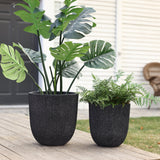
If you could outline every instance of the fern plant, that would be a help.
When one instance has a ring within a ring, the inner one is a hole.
[[[122,82],[120,85],[119,79],[123,76],[123,74],[120,70],[116,75],[115,77],[111,77],[108,79],[101,80],[96,77],[93,75],[92,74],[93,80],[93,90],[87,90],[87,89],[83,87],[79,87],[79,88],[81,91],[80,93],[81,97],[80,101],[88,102],[97,106],[99,106],[102,108],[104,108],[110,105],[111,105],[114,107],[116,105],[122,104],[124,106],[125,104],[129,104],[130,102],[134,102],[135,104],[140,106],[147,105],[151,104],[151,102],[158,103],[156,102],[160,102],[160,98],[155,97],[151,94],[146,91],[141,84],[134,83],[132,82],[133,78],[133,75],[131,74],[126,77],[123,84]]]

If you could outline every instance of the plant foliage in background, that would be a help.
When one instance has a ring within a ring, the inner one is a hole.
[[[80,39],[91,33],[93,27],[97,25],[92,21],[96,18],[90,14],[95,13],[95,9],[82,6],[72,5],[77,0],[64,0],[64,7],[61,8],[59,14],[55,16],[56,20],[52,23],[49,18],[45,15],[45,11],[39,9],[40,1],[38,0],[23,0],[24,3],[20,3],[16,4],[22,8],[14,13],[18,16],[24,21],[30,24],[23,30],[36,35],[38,39],[39,48],[39,52],[24,47],[19,43],[13,43],[13,47],[1,43],[0,50],[0,54],[2,57],[0,64],[2,68],[4,76],[11,80],[16,80],[17,83],[23,82],[28,74],[39,89],[42,95],[43,94],[42,90],[35,80],[31,75],[25,66],[24,62],[17,48],[23,51],[28,57],[40,74],[42,76],[45,88],[45,93],[48,94],[53,94],[51,93],[57,94],[59,85],[59,91],[62,95],[63,91],[63,77],[72,78],[71,84],[69,85],[66,93],[69,92],[76,78],[80,77],[80,73],[85,66],[87,67],[100,69],[108,69],[114,65],[115,57],[115,53],[113,49],[111,49],[111,44],[102,40],[94,40],[90,42],[84,44],[80,43],[75,43],[71,41],[67,41],[67,39]],[[59,45],[56,47],[50,47],[50,53],[53,57],[53,66],[49,66],[50,73],[47,72],[45,61],[47,56],[42,52],[42,48],[40,36],[49,40],[54,40],[57,36],[59,39]],[[75,58],[79,58],[83,63],[83,64],[80,68],[76,62]],[[38,63],[42,63],[42,71],[37,64]],[[49,76],[53,78],[49,79]]]
[[[116,75],[115,77],[110,77],[109,79],[101,80],[99,79],[93,75],[93,90],[88,90],[83,87],[79,87],[79,90],[80,88],[82,92],[80,93],[81,97],[81,101],[89,102],[89,103],[93,104],[93,103],[97,106],[101,106],[99,107],[104,108],[110,105],[111,105],[114,107],[116,105],[122,104],[123,105],[133,102],[138,105],[142,106],[151,104],[152,100],[155,103],[160,102],[160,99],[147,92],[143,87],[142,85],[135,83],[132,82],[133,78],[133,75],[131,74],[126,77],[124,81],[124,83],[120,84],[119,79],[123,76],[123,72],[119,71]]]

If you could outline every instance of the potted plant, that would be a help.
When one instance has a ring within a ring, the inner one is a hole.
[[[40,4],[39,0],[23,0],[25,3],[18,3],[17,6],[21,6],[23,9],[16,11],[15,14],[21,18],[25,22],[29,23],[30,25],[24,29],[24,31],[37,35],[39,47],[39,52],[24,47],[19,43],[15,43],[11,46],[2,43],[0,47],[1,62],[0,64],[5,77],[11,80],[14,80],[18,83],[25,81],[26,75],[29,75],[39,90],[29,93],[29,102],[30,122],[33,135],[40,144],[47,145],[64,145],[69,141],[73,134],[75,129],[77,114],[78,94],[76,93],[70,92],[70,89],[84,67],[108,69],[113,66],[115,58],[115,54],[113,49],[111,49],[111,44],[102,40],[94,40],[84,44],[78,43],[74,43],[71,41],[67,41],[67,39],[81,39],[91,32],[92,28],[96,26],[93,21],[94,17],[90,14],[96,11],[91,8],[72,5],[76,0],[64,0],[64,7],[60,9],[60,13],[56,17],[55,23],[51,23],[50,19],[43,13],[46,12],[39,9]],[[47,73],[45,62],[46,56],[42,51],[42,48],[40,36],[53,41],[57,37],[59,37],[59,45],[54,48],[49,48],[50,52],[53,57],[53,66],[49,67],[51,73]],[[18,50],[19,49],[23,51],[34,65],[41,75],[44,82],[45,89],[44,91],[34,79],[25,66],[24,62]],[[68,88],[67,92],[63,90],[63,77],[72,78],[72,81]],[[78,67],[78,62],[74,59],[79,57],[83,64],[81,68]],[[37,64],[38,63],[42,63],[42,71]],[[53,78],[49,79],[49,74]],[[58,84],[60,89],[58,91]]]
[[[127,136],[129,120],[130,108],[130,102],[134,102],[136,104],[141,106],[149,104],[152,100],[155,103],[160,101],[160,99],[156,98],[152,95],[148,93],[142,86],[142,85],[131,82],[133,78],[132,74],[128,75],[124,82],[125,83],[120,83],[118,79],[122,76],[122,72],[118,72],[114,78],[110,77],[109,79],[101,80],[93,76],[94,80],[93,90],[88,90],[83,87],[78,87],[82,90],[81,95],[81,101],[88,102],[89,104],[89,117],[90,129],[92,137],[95,143],[100,146],[113,147],[120,146],[118,145],[122,144],[126,137]]]

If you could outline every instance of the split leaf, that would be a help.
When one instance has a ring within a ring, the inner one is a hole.
[[[25,67],[23,59],[21,57],[20,53],[11,46],[7,46],[6,44],[1,44],[0,49],[1,61],[1,65],[0,63],[3,72],[2,72],[5,77],[11,80],[16,80],[17,83],[23,82],[24,81],[26,77],[26,73],[28,72],[27,68]]]

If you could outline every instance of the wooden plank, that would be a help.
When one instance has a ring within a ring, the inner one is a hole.
[[[130,150],[135,153],[138,153],[145,156],[147,155],[148,157],[152,157],[154,159],[158,158],[159,159],[160,159],[160,155],[153,153],[149,152],[136,148],[132,146],[123,144],[123,148],[126,149]]]
[[[29,116],[24,114],[19,113],[17,114],[7,114],[9,113],[5,114],[1,113],[3,114],[0,114],[0,120],[5,120],[16,125],[19,125],[25,128],[26,128],[30,129]]]
[[[4,120],[1,119],[0,122],[1,122],[0,126],[3,128],[5,128],[19,134],[23,136],[21,133],[24,132],[28,134],[29,133],[31,133],[30,130],[29,122],[27,123],[26,124],[27,127],[24,127],[20,125],[15,123],[11,123],[10,121]]]
[[[34,139],[29,128],[29,118],[24,115],[20,115],[18,119],[16,114],[14,115],[6,115],[0,116],[0,144],[3,144],[4,148],[8,150],[3,153],[7,153],[6,156],[10,155],[9,152],[12,152],[21,156],[26,160],[50,160],[54,159],[63,160],[98,160],[125,160],[142,160],[151,159],[149,160],[156,159],[160,159],[160,155],[154,154],[126,145],[122,145],[119,147],[111,148],[99,147],[95,144],[91,138],[90,134],[80,131],[76,130],[76,131],[70,142],[66,146],[52,147],[42,146],[37,143]],[[20,124],[24,121],[23,125]],[[11,158],[13,157],[8,157]]]
[[[23,159],[20,155],[6,147],[1,145],[0,143],[0,154],[1,156],[0,157],[3,157],[2,159],[13,160],[23,160]],[[0,159],[1,160],[1,158]]]
[[[0,153],[0,160],[11,160],[11,159]]]
[[[7,138],[2,139],[0,138],[1,143],[5,144],[6,148],[9,148],[16,153],[18,153],[26,160],[50,160],[54,157],[56,159],[61,160],[65,159],[70,160],[77,160],[71,156],[69,156],[64,153],[60,153],[56,148],[52,147],[48,147],[42,146],[35,142],[34,139],[29,140],[31,139],[25,137],[26,138],[22,139],[23,137],[17,137],[17,139],[16,140],[11,142],[6,139]],[[8,154],[7,154],[8,156],[10,155]]]
[[[85,141],[80,142],[79,140],[82,138],[83,140],[83,135],[82,137],[80,136],[76,137],[67,145],[60,147],[56,147],[57,151],[62,152],[62,153],[70,156],[71,158],[74,154],[74,158],[78,158],[80,157],[83,159],[88,159],[88,157],[92,157],[92,153],[93,154],[90,149],[92,149],[92,145],[93,146],[96,148],[94,148],[97,152],[97,147],[90,138],[89,140],[88,139],[88,133],[87,135],[87,139],[86,137]],[[18,132],[18,128],[14,127],[17,128],[14,130],[10,129],[8,130],[6,129],[9,133],[10,131],[12,135],[12,138],[8,141],[8,136],[4,137],[6,136],[1,132],[6,141],[7,141],[10,142],[10,140],[13,139],[12,142],[15,144],[19,143],[19,144],[23,143],[22,144],[27,142],[31,144],[34,143],[36,144],[35,140],[32,137],[32,141],[28,136],[23,137],[23,140],[21,134],[24,135],[28,134],[27,133],[26,130],[21,130],[19,134]],[[99,154],[99,150],[94,156],[93,160],[106,158],[116,160],[117,158],[112,156],[112,149],[108,149],[107,152],[107,154],[105,154],[105,157],[103,153],[101,154]],[[126,158],[126,155],[120,156],[120,157],[124,159],[124,158],[128,159],[132,159],[130,158]],[[76,131],[76,135],[79,135],[79,131]],[[86,146],[86,140],[88,141],[89,141],[88,144]],[[117,154],[116,152],[117,157],[119,156],[118,152]],[[36,147],[41,145],[39,145],[37,143]],[[4,124],[5,127],[8,124]],[[6,147],[11,147],[11,145],[10,145]],[[9,128],[14,128],[10,126]],[[17,130],[17,133],[14,132]],[[3,128],[4,132],[5,132],[5,128],[4,130]],[[33,146],[31,145],[31,147],[35,147]],[[33,150],[36,148],[32,149]],[[89,146],[90,144],[91,146]],[[2,129],[2,126],[1,127]]]
[[[28,114],[20,113],[12,113],[14,114],[10,113],[0,113],[0,119],[3,118],[10,120],[11,118],[11,120],[15,120],[16,118],[16,121],[27,120],[25,119],[29,120],[29,115]]]
[[[157,158],[157,156],[153,156],[152,153],[148,154],[147,153],[149,152],[145,153],[139,153],[135,152],[129,148],[125,147],[124,149],[124,146],[129,146],[127,145],[122,145],[119,147],[109,148],[101,147],[97,147],[97,146],[92,144],[92,142],[89,143],[89,138],[91,141],[91,137],[88,137],[90,136],[86,134],[81,132],[82,131],[77,131],[81,133],[77,134],[80,136],[75,138],[78,139],[83,139],[83,142],[86,143],[90,144],[89,150],[90,150],[90,146],[91,147],[96,149],[93,151],[94,154],[103,153],[104,157],[107,155],[105,154],[109,154],[113,156],[113,154],[116,158],[119,157],[121,159],[126,159],[124,160],[128,159],[132,160],[133,159],[146,159],[151,158],[149,159]],[[85,146],[85,144],[81,145],[84,146]],[[75,139],[74,141],[76,141]],[[160,159],[160,156],[159,157]]]
[[[53,158],[61,160],[65,159],[70,160],[76,160],[76,158],[71,157],[73,156],[68,156],[68,155],[59,151],[54,147],[47,147],[39,145],[33,138],[31,135],[32,134],[27,134],[31,131],[22,129],[23,130],[18,130],[18,127],[20,126],[15,126],[16,129],[14,130],[9,126],[10,129],[5,129],[6,123],[4,126],[0,125],[1,131],[1,136],[3,136],[3,140],[0,136],[0,143],[6,144],[4,145],[6,146],[4,147],[9,148],[15,152],[20,154],[24,159],[28,160],[32,159],[33,160],[49,160]],[[9,135],[5,135],[5,132],[9,133],[7,134]],[[17,131],[15,130],[17,129]],[[28,136],[29,135],[31,136]]]

